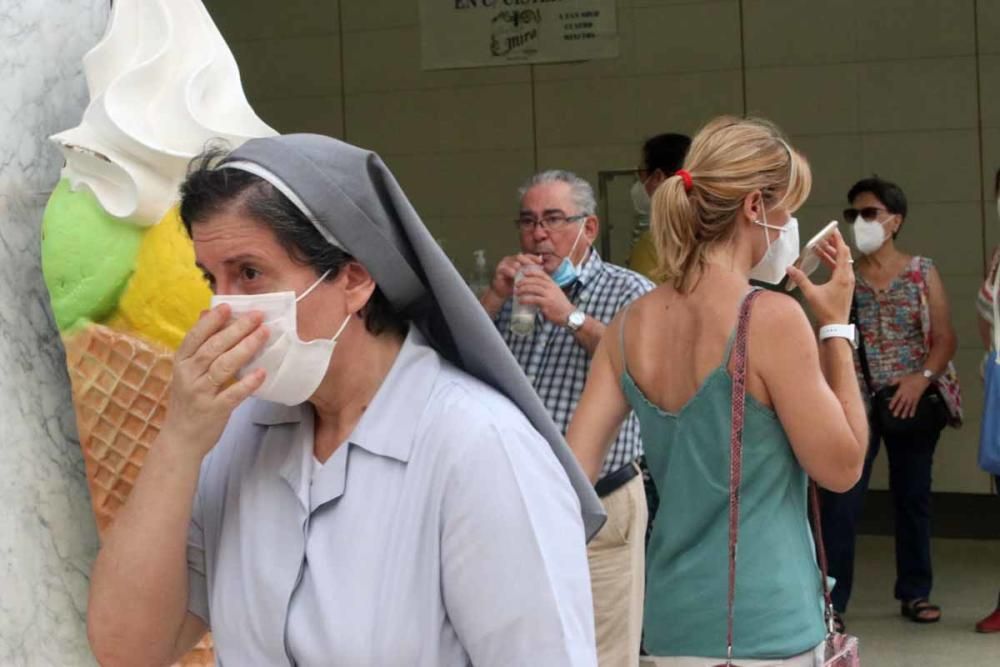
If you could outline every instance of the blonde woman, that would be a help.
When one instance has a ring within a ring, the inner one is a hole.
[[[820,256],[833,270],[830,282],[817,286],[791,265],[799,254],[797,221],[791,215],[808,197],[812,179],[805,159],[790,147],[777,128],[765,121],[723,117],[710,122],[695,138],[682,170],[665,182],[653,196],[651,225],[664,284],[632,304],[614,320],[596,353],[588,382],[567,437],[587,473],[594,477],[623,418],[633,409],[639,417],[650,470],[662,495],[661,518],[655,525],[648,552],[644,639],[651,666],[713,666],[727,654],[728,530],[732,382],[729,349],[751,278],[776,283],[790,273],[826,335],[820,343],[802,308],[788,296],[770,292],[758,295],[750,314],[739,546],[736,583],[733,656],[742,664],[821,665],[825,629],[814,549],[807,520],[807,475],[835,491],[852,488],[862,470],[868,427],[854,369],[848,321],[853,285],[850,252],[838,233],[821,248]]]

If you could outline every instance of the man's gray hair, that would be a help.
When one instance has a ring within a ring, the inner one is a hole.
[[[527,191],[538,185],[558,182],[567,183],[570,187],[572,200],[579,212],[588,215],[596,215],[597,207],[596,201],[592,187],[586,180],[569,171],[554,169],[544,171],[534,175],[519,188],[519,201],[522,201]]]

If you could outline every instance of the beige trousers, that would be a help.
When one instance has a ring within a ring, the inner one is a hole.
[[[825,641],[811,650],[790,658],[770,660],[750,660],[733,658],[733,667],[822,667],[824,663]],[[725,663],[725,658],[673,657],[660,657],[644,656],[640,663],[640,667],[713,667]]]
[[[645,550],[644,538],[648,516],[642,477],[639,475],[601,500],[608,517],[606,523],[588,546],[599,667],[635,667],[639,664],[644,590]]]

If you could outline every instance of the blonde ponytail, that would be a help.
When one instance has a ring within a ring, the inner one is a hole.
[[[707,252],[716,244],[729,239],[735,230],[736,216],[748,194],[760,190],[766,209],[780,205],[796,210],[807,199],[811,186],[811,172],[805,159],[790,147],[778,128],[766,120],[721,117],[711,121],[695,136],[683,167],[690,175],[691,188],[686,191],[684,179],[679,175],[673,175],[657,188],[652,198],[651,233],[658,257],[657,278],[672,284],[680,292],[690,292],[706,263]]]

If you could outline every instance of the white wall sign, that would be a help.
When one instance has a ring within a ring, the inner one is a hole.
[[[584,60],[618,57],[618,45],[615,0],[420,0],[422,62],[424,69],[436,69]]]

